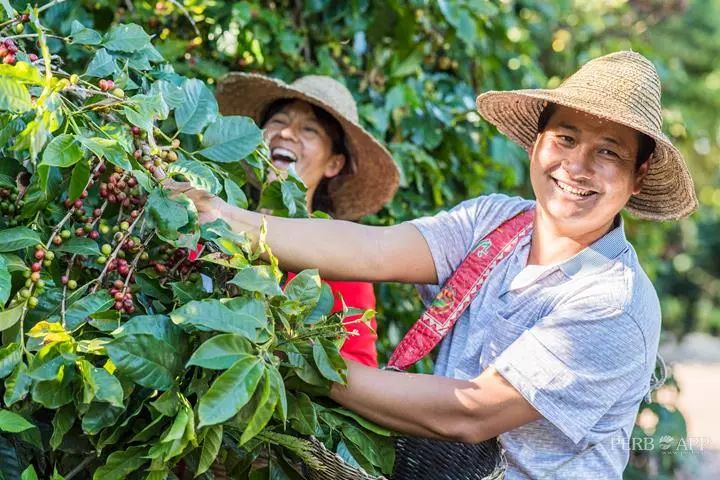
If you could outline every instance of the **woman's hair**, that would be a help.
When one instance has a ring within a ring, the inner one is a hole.
[[[345,164],[339,173],[334,178],[323,177],[314,192],[310,204],[311,210],[320,210],[328,213],[334,215],[334,207],[329,189],[331,181],[336,178],[353,172],[353,168],[352,160],[347,146],[345,132],[337,119],[320,107],[310,104],[314,114],[321,126],[331,139],[331,148],[333,154],[342,154],[345,158]],[[264,127],[271,117],[283,110],[289,104],[298,99],[280,99],[272,103],[266,110],[262,116],[260,125]]]
[[[638,132],[638,149],[635,166],[637,171],[643,163],[648,160],[655,149],[656,143],[654,139],[645,134]],[[538,134],[543,132],[546,128],[549,121],[557,109],[557,104],[552,103],[548,103],[541,113],[538,120]]]

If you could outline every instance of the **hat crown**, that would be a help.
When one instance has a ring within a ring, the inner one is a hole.
[[[314,97],[321,98],[329,106],[342,115],[354,122],[358,124],[358,115],[356,103],[351,93],[346,87],[336,80],[330,77],[317,75],[309,75],[300,78],[291,84],[292,87]]]
[[[661,86],[659,77],[653,64],[641,54],[630,51],[620,51],[588,61],[574,74],[566,79],[558,88],[574,94],[581,98],[602,103],[606,109],[629,119],[631,123],[638,126],[642,130],[650,130],[660,132],[662,127]]]

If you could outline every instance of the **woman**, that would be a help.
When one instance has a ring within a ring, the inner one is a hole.
[[[305,76],[289,85],[271,78],[254,74],[232,73],[219,82],[217,93],[218,100],[222,114],[249,116],[262,126],[273,164],[283,170],[293,166],[307,187],[307,206],[309,211],[321,210],[339,219],[356,221],[363,216],[377,212],[395,193],[399,180],[398,170],[387,150],[359,125],[356,104],[350,92],[339,82],[325,76]],[[372,329],[360,322],[347,327],[357,333],[348,337],[341,350],[344,357],[371,366],[377,366],[375,322],[372,318]],[[343,299],[347,306],[363,309],[375,309],[375,298],[371,282],[328,282],[336,299],[333,312],[341,310]],[[350,322],[358,317],[348,317],[345,322]]]

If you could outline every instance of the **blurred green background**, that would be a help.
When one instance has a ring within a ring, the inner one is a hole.
[[[551,1],[409,0],[294,0],[226,2],[215,0],[108,1],[56,0],[58,4],[45,13],[49,26],[68,35],[73,19],[103,31],[116,22],[137,22],[156,37],[156,45],[181,74],[203,78],[211,82],[230,70],[266,73],[289,81],[306,73],[330,75],[346,84],[356,94],[363,123],[389,146],[403,174],[400,192],[384,211],[363,221],[374,224],[390,224],[433,213],[473,196],[499,191],[530,196],[525,153],[500,135],[474,112],[474,97],[484,90],[555,86],[588,59],[620,49],[633,49],[652,59],[662,79],[665,131],[683,151],[694,176],[701,207],[689,220],[670,223],[627,222],[628,233],[662,300],[664,335],[679,338],[696,330],[716,335],[720,329],[720,265],[715,256],[720,246],[720,176],[716,158],[720,141],[720,0],[555,0]],[[378,285],[380,351],[384,360],[421,311],[420,301],[411,286]],[[656,450],[634,450],[625,478],[676,478],[684,457],[663,455]],[[636,428],[635,437],[659,439],[663,434],[679,438],[686,434],[684,418],[671,404],[652,402],[642,406],[660,420],[653,428]],[[430,359],[419,366],[420,372],[432,369]],[[73,59],[72,49],[66,59],[71,72]]]

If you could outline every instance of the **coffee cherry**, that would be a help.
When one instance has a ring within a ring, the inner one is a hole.
[[[72,235],[71,231],[66,229],[60,232],[60,237],[63,239],[69,239]]]
[[[31,271],[34,272],[40,272],[41,268],[42,270],[42,266],[41,262],[36,262],[31,265]]]
[[[71,290],[73,290],[77,288],[77,281],[72,279],[67,281],[67,287]]]
[[[113,95],[120,98],[124,98],[125,94],[123,90],[119,88],[114,88],[112,92]]]
[[[74,85],[78,83],[79,79],[79,76],[76,74],[72,74],[69,79],[70,83]]]
[[[55,256],[55,253],[49,250],[45,252],[45,259],[50,261],[54,260]]]
[[[30,279],[32,283],[35,283],[39,281],[40,279],[40,273],[39,271],[35,271],[31,273]]]
[[[7,54],[3,59],[3,63],[5,64],[9,64],[11,65],[15,63],[16,59],[14,54],[10,53],[11,54]]]
[[[25,29],[24,24],[20,23],[19,23],[15,25],[15,31],[17,34],[21,34],[23,33]]]
[[[50,267],[52,263],[50,260],[46,259],[42,262],[42,263],[45,268]]]
[[[39,301],[37,297],[33,296],[32,296],[28,298],[28,302],[27,304],[30,309],[34,309],[38,305]]]
[[[131,128],[131,133],[135,136],[136,136],[140,135],[141,131],[139,127],[135,126],[134,126],[132,127]]]
[[[63,240],[63,237],[59,236],[55,236],[53,239],[52,243],[57,246],[61,245]]]
[[[100,234],[99,232],[94,230],[89,233],[89,238],[93,240],[97,240],[99,238]]]
[[[42,260],[45,256],[45,251],[41,249],[37,249],[35,252],[34,257],[38,260]]]
[[[98,258],[97,256],[96,262],[101,265],[104,265],[107,261],[107,257],[105,256],[99,256]]]
[[[80,199],[76,199],[73,204],[74,208],[79,209],[81,209],[83,206],[83,201]]]
[[[112,252],[112,246],[109,244],[103,244],[101,248],[101,253],[102,251],[103,255],[110,255]]]
[[[126,231],[129,229],[130,225],[127,221],[122,221],[119,226],[121,231]]]
[[[30,297],[32,293],[30,289],[26,288],[22,288],[19,293],[21,297],[26,299]]]

